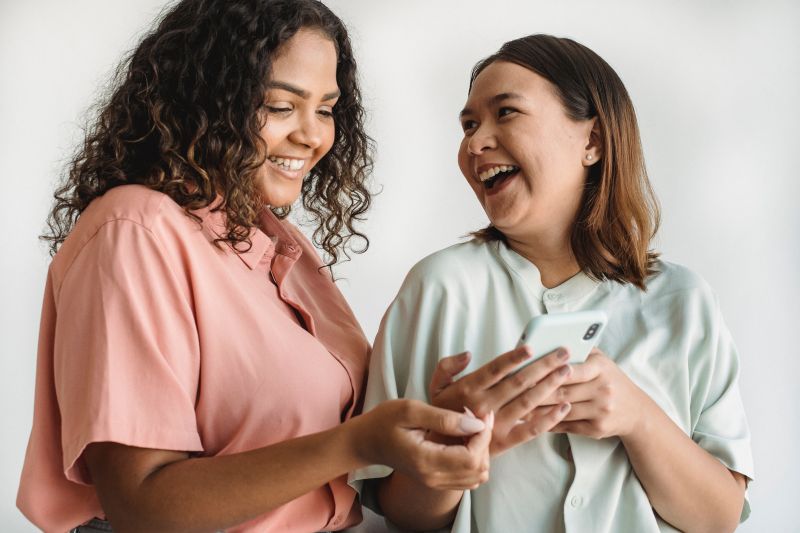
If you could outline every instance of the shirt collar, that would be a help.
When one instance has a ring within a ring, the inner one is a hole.
[[[252,244],[248,250],[245,243],[240,243],[235,247],[228,242],[223,242],[251,269],[256,269],[259,264],[266,261],[273,256],[276,252],[294,259],[300,256],[301,250],[277,217],[265,206],[259,216],[259,220],[263,229],[252,228],[249,237]],[[210,206],[191,211],[196,215],[201,218],[203,227],[215,238],[222,238],[226,232],[226,219],[224,210],[215,210],[223,202],[219,196]]]
[[[496,241],[498,253],[507,266],[525,281],[525,285],[533,291],[537,298],[541,298],[545,292],[559,295],[560,300],[566,302],[581,299],[595,290],[600,283],[590,277],[582,271],[555,287],[548,289],[542,284],[540,271],[533,263],[513,250],[505,243],[501,241]]]

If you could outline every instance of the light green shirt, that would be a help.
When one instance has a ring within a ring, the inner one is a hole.
[[[543,287],[537,267],[500,242],[482,243],[471,241],[444,249],[422,260],[411,270],[383,319],[373,351],[367,389],[365,411],[390,398],[412,398],[428,401],[427,387],[438,359],[467,350],[473,354],[468,373],[514,347],[526,323],[534,315],[593,309],[605,310],[610,319],[598,346],[698,444],[731,469],[753,479],[749,432],[738,388],[738,356],[713,292],[704,280],[684,267],[658,261],[658,273],[647,281],[647,291],[610,281],[595,282],[581,272],[554,289]],[[490,481],[464,495],[452,530],[458,532],[645,532],[676,531],[655,514],[618,437],[596,440],[580,436],[548,434],[507,451],[491,461]],[[354,473],[352,480],[386,476],[392,471],[385,466],[373,466]],[[750,513],[746,501],[740,520]],[[680,461],[679,457],[666,457],[663,461]]]

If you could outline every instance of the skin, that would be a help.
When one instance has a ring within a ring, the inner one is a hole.
[[[571,251],[569,235],[579,207],[581,188],[588,175],[588,168],[602,157],[602,146],[595,119],[579,122],[568,117],[552,84],[534,72],[515,64],[499,61],[490,65],[477,77],[461,116],[464,136],[459,152],[459,166],[493,224],[507,236],[510,247],[537,266],[546,287],[558,286],[580,270]],[[659,516],[680,530],[691,532],[733,531],[738,524],[745,488],[745,476],[730,470],[694,442],[606,355],[595,349],[585,364],[577,365],[547,399],[530,401],[530,406],[540,403],[521,419],[542,429],[554,406],[571,405],[563,420],[544,430],[582,435],[597,439],[617,436],[621,439],[636,474]],[[487,404],[487,393],[462,382],[473,379],[467,376],[440,390],[437,397],[449,399],[440,405],[458,409],[461,403],[480,412]],[[479,181],[479,173],[489,165],[515,165],[521,170],[493,195]],[[443,358],[435,372],[453,377],[467,365]],[[493,439],[509,439],[499,415],[493,431]],[[523,379],[518,376],[505,376],[500,382]],[[522,392],[518,400],[531,393]],[[530,373],[531,383],[538,378]]]
[[[335,127],[332,112],[340,94],[336,79],[336,50],[333,42],[325,36],[315,31],[300,30],[295,37],[278,50],[274,57],[270,86],[265,99],[266,121],[260,132],[260,136],[267,146],[268,159],[259,171],[260,191],[265,202],[272,207],[290,206],[300,195],[303,178],[332,147],[335,135]],[[277,157],[303,161],[302,167],[296,170],[283,168],[271,159]]]
[[[187,452],[138,448],[110,442],[91,443],[83,454],[101,504],[115,531],[219,531],[250,520],[317,488],[350,471],[371,464],[385,464],[418,483],[444,491],[475,487],[487,478],[493,417],[477,418],[410,400],[387,401],[368,413],[349,420],[328,430],[242,453],[211,457],[190,457]],[[303,159],[303,167],[294,173],[282,171],[269,161],[262,170],[260,189],[265,201],[271,205],[289,205],[299,197],[302,177],[332,147],[334,125],[329,113],[339,89],[336,85],[336,54],[332,43],[315,31],[301,30],[278,51],[271,76],[275,85],[266,96],[267,123],[261,133],[268,146],[268,154]],[[454,445],[436,442],[429,437],[435,433],[456,438]]]

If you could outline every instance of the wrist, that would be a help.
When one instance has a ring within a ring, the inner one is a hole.
[[[342,446],[342,453],[347,463],[352,465],[351,471],[360,468],[375,464],[374,456],[374,448],[367,433],[368,417],[362,414],[351,418],[336,427],[331,431],[335,432],[333,439]]]
[[[637,407],[633,421],[628,431],[624,434],[619,435],[624,444],[635,444],[642,441],[646,442],[650,437],[652,433],[654,424],[656,423],[661,408],[646,394],[640,390],[640,396],[635,403]]]

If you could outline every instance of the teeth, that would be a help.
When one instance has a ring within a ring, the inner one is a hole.
[[[513,169],[517,169],[517,167],[509,165],[499,165],[486,170],[478,175],[478,177],[481,182],[485,182],[500,173],[509,171]]]
[[[301,159],[293,159],[270,156],[269,160],[276,164],[278,166],[286,170],[299,170],[305,165],[305,160]]]

